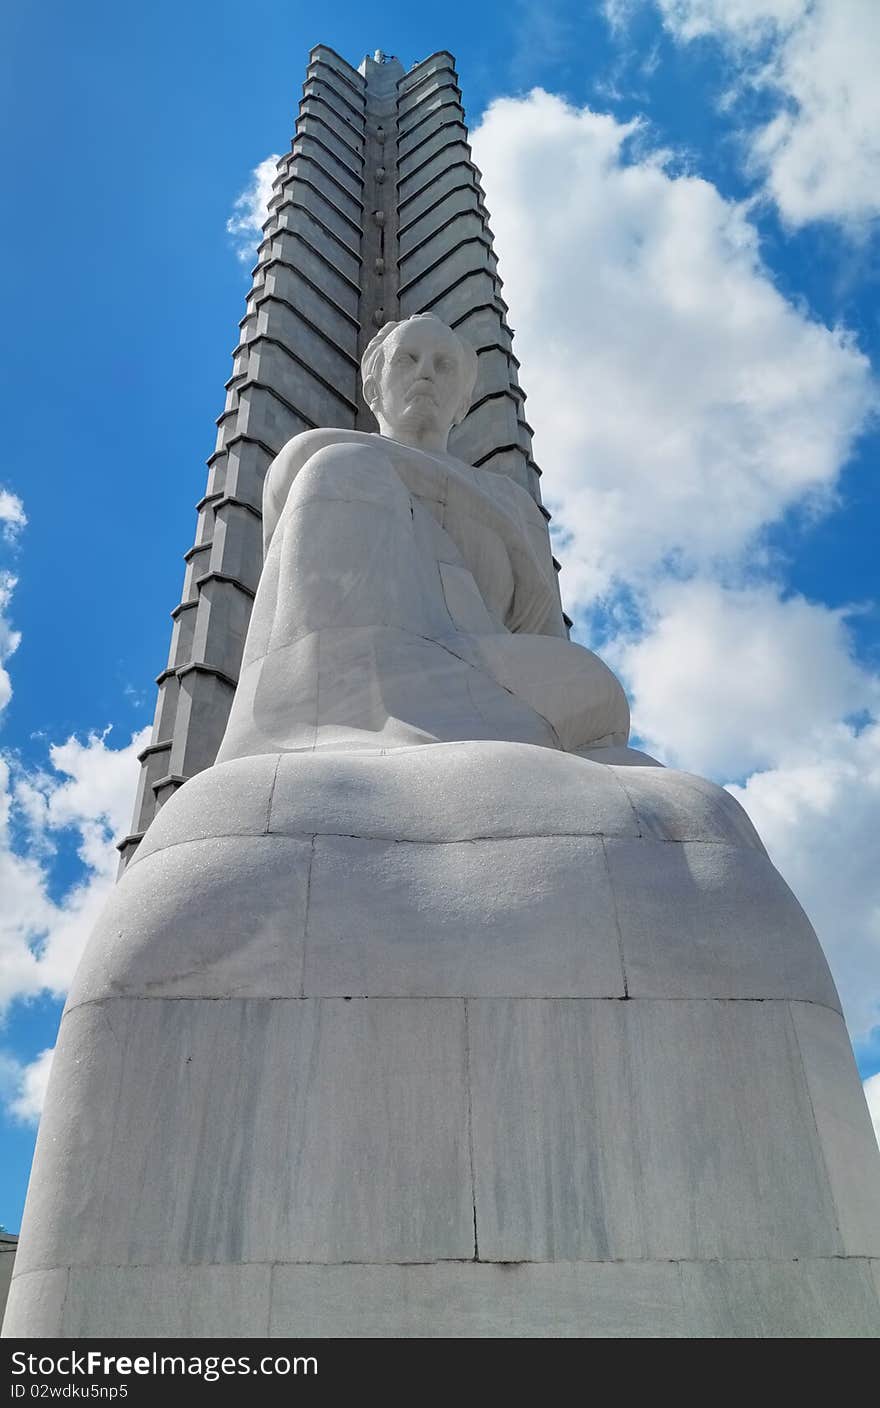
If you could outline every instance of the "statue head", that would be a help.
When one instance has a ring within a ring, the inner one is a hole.
[[[402,321],[386,323],[366,348],[361,363],[364,398],[377,419],[382,435],[427,450],[445,450],[450,429],[463,420],[470,406],[478,368],[476,351],[434,314],[418,314]]]

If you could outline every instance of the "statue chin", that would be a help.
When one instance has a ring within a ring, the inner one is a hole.
[[[381,436],[417,448],[430,448],[445,453],[452,423],[443,419],[433,398],[424,396],[412,402],[406,414],[392,423],[386,420],[380,409],[377,415]]]

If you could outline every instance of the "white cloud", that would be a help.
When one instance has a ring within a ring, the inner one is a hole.
[[[876,1137],[880,1147],[880,1072],[864,1081],[864,1090]]]
[[[15,542],[19,532],[28,524],[21,499],[10,491],[0,486],[0,528],[7,542]]]
[[[137,753],[148,741],[149,729],[144,729],[118,750],[107,745],[107,734],[90,736],[84,744],[75,738],[49,748],[50,770],[26,770],[7,755],[0,758],[0,890],[5,900],[0,915],[0,1011],[16,1000],[47,991],[59,997],[65,994],[84,944],[114,884],[118,859],[113,842],[128,830],[138,772]],[[65,831],[74,835],[83,872],[58,899],[50,894],[54,853],[59,836]]]
[[[12,696],[11,680],[4,664],[15,651],[20,643],[20,633],[13,629],[7,613],[12,594],[17,583],[15,576],[7,569],[0,569],[0,715]],[[17,495],[0,486],[0,535],[7,544],[14,545],[21,530],[26,526],[27,520],[22,501]]]
[[[29,1064],[22,1065],[9,1057],[3,1058],[4,1082],[7,1088],[6,1107],[13,1119],[28,1124],[37,1124],[43,1109],[54,1049],[50,1048],[43,1051]]]
[[[238,259],[244,262],[251,260],[262,237],[262,227],[268,216],[268,203],[273,194],[272,186],[277,174],[277,168],[280,158],[279,154],[270,154],[252,172],[249,184],[236,199],[233,206],[233,213],[227,221],[227,231],[232,236]]]
[[[4,664],[18,647],[21,638],[20,633],[14,630],[6,613],[16,584],[17,580],[10,572],[0,569],[0,714],[7,705],[12,695],[12,688],[10,678]]]
[[[643,581],[671,558],[690,570],[737,557],[763,527],[795,503],[829,504],[841,468],[876,396],[867,360],[845,330],[827,328],[781,296],[762,262],[756,233],[742,207],[725,200],[710,182],[674,172],[667,154],[646,151],[646,131],[537,90],[526,99],[495,101],[473,136],[474,157],[483,170],[516,333],[538,457],[547,467],[546,499],[567,533],[563,584],[569,611],[621,580]]]
[[[774,37],[802,21],[809,7],[810,0],[656,0],[668,28],[678,37],[686,41],[723,32],[744,44],[755,45]]]
[[[115,883],[119,859],[113,843],[128,831],[138,774],[137,752],[148,742],[149,728],[134,735],[125,747],[112,748],[106,732],[49,745],[46,767],[26,767],[13,753],[0,754],[0,1017],[13,1001],[31,998],[45,992],[61,998],[65,994],[86,941]],[[52,1054],[49,1049],[25,1066],[11,1053],[0,1053],[0,1085],[7,1108],[13,1117],[30,1123],[38,1118]],[[5,614],[15,582],[9,573],[0,574],[0,662],[14,651],[20,637],[9,627]],[[59,840],[65,835],[74,838],[80,866],[77,876],[59,893],[55,862]],[[10,696],[8,675],[0,669],[0,708]],[[25,522],[19,501],[12,521]]]
[[[880,214],[880,13],[876,0],[656,0],[667,28],[682,42],[712,35],[726,44],[741,66],[740,81],[767,92],[777,99],[778,109],[771,121],[749,133],[751,162],[786,222],[795,227],[817,220],[835,220],[858,230]]]
[[[745,786],[729,788],[748,810],[773,860],[791,886],[816,927],[838,986],[852,1033],[862,1037],[880,1024],[880,885],[875,843],[880,806],[880,724],[875,722],[859,732],[840,723],[828,726],[824,738],[803,751],[803,761],[781,762],[777,767],[751,775]]]
[[[809,758],[826,747],[829,730],[860,711],[880,711],[880,682],[854,661],[845,610],[833,610],[795,595],[784,599],[770,582],[730,589],[713,580],[695,579],[684,582],[668,581],[655,584],[638,631],[620,636],[604,653],[621,672],[633,693],[633,724],[636,731],[671,764],[729,781],[756,770]]]

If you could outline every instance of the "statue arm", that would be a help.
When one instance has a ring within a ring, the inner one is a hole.
[[[323,427],[299,433],[287,442],[270,465],[264,482],[262,503],[263,523],[263,555],[265,561],[270,543],[296,476],[312,455],[325,446],[336,443],[355,433],[329,427]]]
[[[516,583],[512,615],[507,623],[510,630],[516,633],[545,635],[567,639],[568,635],[563,617],[547,524],[538,506],[528,491],[505,477],[485,470],[472,470],[485,494],[493,501],[509,523],[508,549]]]
[[[492,527],[506,545],[515,581],[513,610],[507,628],[515,632],[566,637],[545,524],[529,493],[501,476],[413,450],[385,437],[334,427],[321,427],[300,433],[287,442],[268,469],[263,489],[263,561],[297,475],[320,449],[342,443],[363,444],[386,453],[405,487],[416,497],[444,505],[442,521],[455,541],[458,537],[448,514],[453,504],[461,517]],[[458,547],[469,560],[469,542],[458,540]],[[470,562],[479,582],[480,573],[474,562]]]

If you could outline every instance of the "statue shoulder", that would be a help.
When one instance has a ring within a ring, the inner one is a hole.
[[[263,490],[263,528],[264,556],[288,496],[291,486],[299,471],[318,450],[334,444],[363,440],[368,438],[365,433],[334,427],[316,427],[299,433],[286,442],[270,465],[265,478]]]
[[[300,468],[315,451],[331,444],[364,438],[364,433],[336,427],[317,427],[299,433],[286,442],[273,461],[267,476],[267,481],[273,474],[277,475],[283,467],[295,464]]]

